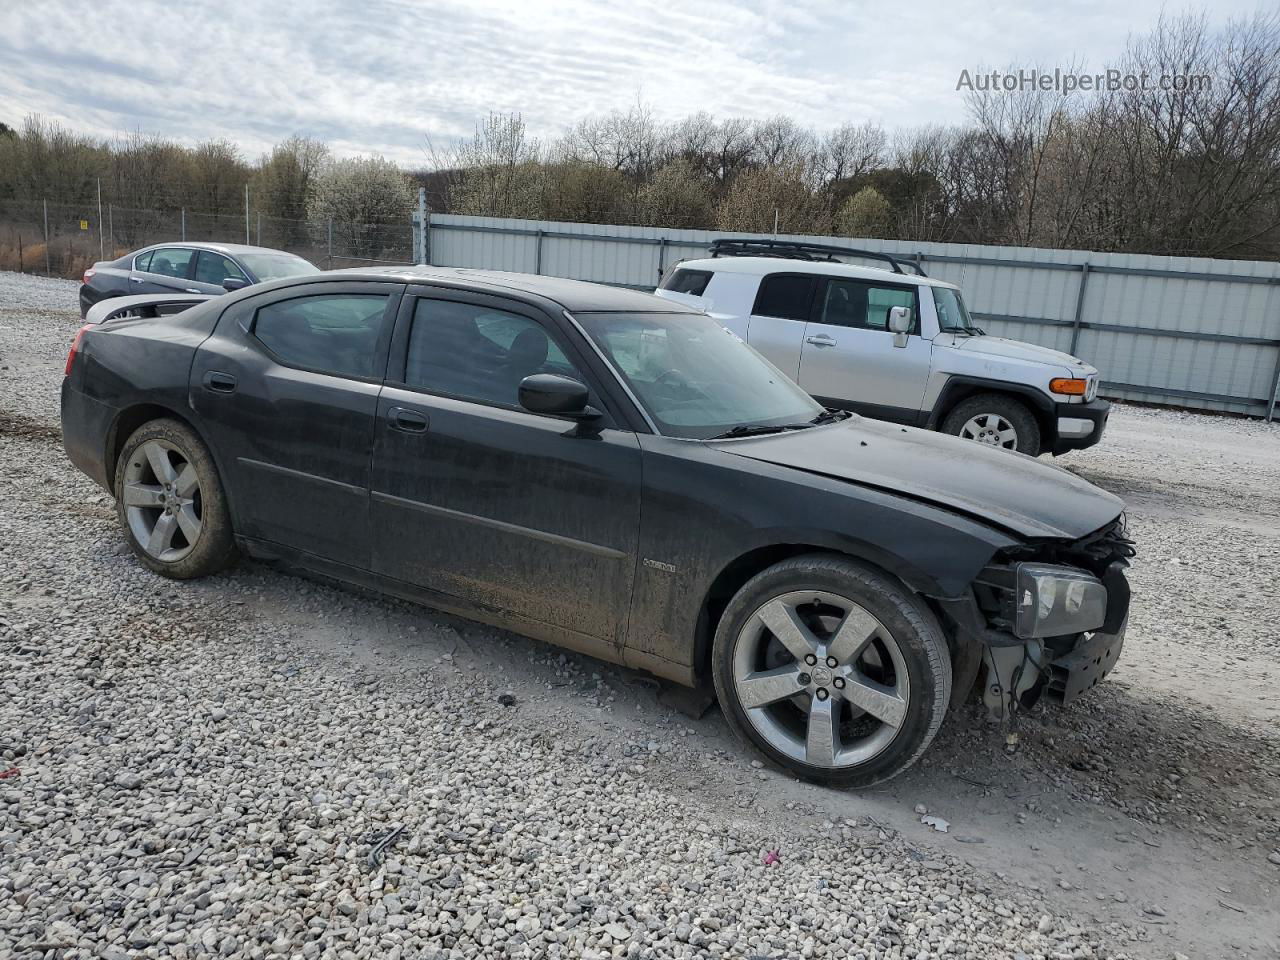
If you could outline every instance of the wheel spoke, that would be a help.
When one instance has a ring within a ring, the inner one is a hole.
[[[1008,426],[998,432],[999,441],[1001,445],[1011,444],[1016,447],[1017,439],[1016,431],[1010,426]]]
[[[146,456],[157,481],[161,484],[172,484],[175,478],[175,472],[169,457],[169,451],[158,443],[150,442],[145,445]]]
[[[839,749],[839,733],[840,701],[833,697],[821,700],[814,696],[812,701],[808,721],[805,749],[805,758],[808,763],[820,766],[833,766]]]
[[[860,606],[855,606],[846,615],[829,642],[828,655],[835,657],[841,664],[856,662],[858,657],[874,637],[879,627],[875,619]]]
[[[177,523],[189,545],[194,545],[201,529],[201,521],[196,515],[193,505],[189,503],[181,506],[176,516]]]
[[[124,486],[123,497],[125,506],[142,507],[163,507],[162,489],[158,486],[143,484],[127,484]]]
[[[178,495],[184,498],[191,498],[198,488],[198,481],[195,469],[192,464],[187,463],[177,475],[175,482]]]
[[[162,514],[158,520],[149,537],[146,546],[147,552],[158,558],[171,547],[174,534],[178,528],[178,522],[172,514]]]
[[[841,692],[843,697],[862,710],[891,727],[895,728],[900,727],[905,717],[906,704],[895,688],[885,686],[854,672],[846,676],[846,686]]]
[[[789,664],[772,670],[755,672],[737,682],[737,690],[739,698],[744,709],[758,708],[780,701],[795,695],[803,689],[798,680],[800,669],[796,664]]]
[[[759,612],[759,617],[784,647],[800,662],[807,655],[817,653],[817,639],[800,620],[794,608],[776,599],[763,606]]]

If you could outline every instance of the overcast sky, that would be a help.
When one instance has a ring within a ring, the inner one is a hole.
[[[0,0],[0,120],[15,125],[28,113],[39,113],[104,137],[137,130],[187,141],[227,137],[251,158],[292,133],[322,137],[341,155],[378,152],[410,167],[428,165],[427,140],[441,147],[471,132],[488,111],[521,112],[533,133],[552,137],[583,115],[625,108],[642,98],[665,120],[703,109],[719,115],[761,117],[783,112],[819,130],[870,119],[891,127],[963,119],[963,99],[955,89],[960,70],[1024,65],[1065,66],[1082,59],[1093,69],[1115,63],[1129,33],[1143,33],[1153,26],[1163,6],[1156,0],[1063,0],[1049,5],[1018,0],[871,2],[867,0],[627,0],[618,3],[576,0],[268,0],[186,3],[143,0]],[[1215,0],[1210,18],[1216,23],[1257,10],[1257,0]]]

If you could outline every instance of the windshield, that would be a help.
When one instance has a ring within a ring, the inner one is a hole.
[[[582,313],[574,316],[612,362],[664,436],[705,439],[725,434],[737,427],[780,427],[806,425],[824,413],[822,407],[753,349],[713,319],[703,314],[687,313],[654,314]]]
[[[939,327],[942,331],[980,333],[980,329],[974,326],[968,312],[958,291],[950,288],[934,286],[933,291],[934,301],[938,317]]]
[[[285,253],[247,253],[238,255],[239,260],[261,281],[265,281],[294,276],[318,273],[320,269],[305,259]]]

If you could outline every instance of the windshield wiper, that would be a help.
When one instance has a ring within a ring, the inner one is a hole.
[[[708,438],[714,440],[771,434],[807,428],[815,424],[810,423],[776,425],[760,424],[743,424],[736,426],[721,434]]]
[[[849,411],[832,408],[828,408],[811,420],[810,423],[814,425],[821,425],[844,420],[849,418],[853,414]]]

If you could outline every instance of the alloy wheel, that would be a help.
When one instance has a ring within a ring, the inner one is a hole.
[[[166,562],[177,562],[187,556],[198,542],[202,528],[202,503],[200,486],[194,466],[176,446],[159,439],[150,439],[141,444],[134,450],[124,473],[122,494],[127,521],[134,537],[150,557]]]
[[[865,763],[887,749],[905,721],[910,691],[905,659],[896,639],[866,608],[848,598],[821,591],[790,592],[768,600],[753,613],[736,638],[733,660],[733,680],[737,697],[749,723],[770,746],[791,759],[817,767],[840,768]]]
[[[1018,438],[1016,430],[1010,421],[997,413],[983,413],[971,417],[961,429],[959,436],[965,438],[1011,450],[1018,450]]]

